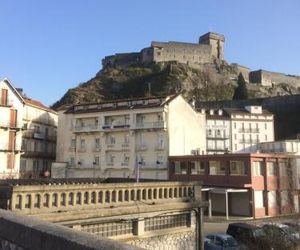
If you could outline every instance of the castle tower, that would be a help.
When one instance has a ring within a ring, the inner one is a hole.
[[[200,37],[199,40],[199,44],[207,44],[211,45],[212,53],[212,55],[221,60],[224,60],[224,47],[225,37],[221,34],[210,32],[208,32]]]

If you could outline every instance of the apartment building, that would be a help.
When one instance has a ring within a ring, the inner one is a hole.
[[[282,214],[295,213],[299,213],[299,189],[300,191],[299,181],[300,173],[294,171],[300,167],[299,162],[300,156],[281,153],[244,153],[240,154],[229,154],[178,156],[169,157],[169,178],[173,181],[202,181],[204,196],[210,205],[208,215],[220,214],[225,214],[227,218],[230,216],[242,216],[258,218],[268,216],[276,216]]]
[[[274,118],[272,114],[265,110],[263,110],[261,106],[247,106],[243,109],[232,109],[228,108],[216,110],[198,110],[202,113],[206,113],[206,126],[207,148],[208,154],[221,154],[230,152],[241,153],[246,153],[255,152],[259,149],[257,144],[261,142],[269,142],[274,140]]]
[[[57,115],[55,111],[49,109],[39,102],[31,99],[24,96],[21,89],[15,89],[9,80],[5,79],[0,82],[0,134],[0,179],[13,178],[29,178],[38,177],[45,174],[49,174],[51,164],[55,157],[56,139]]]
[[[92,104],[75,105],[67,109],[59,110],[58,129],[57,156],[56,161],[52,168],[55,177],[61,177],[132,177],[147,179],[168,179],[167,168],[168,155],[189,154],[193,151],[205,153],[206,144],[205,137],[205,115],[195,112],[191,106],[180,95],[165,97],[152,97],[139,99],[121,100]]]

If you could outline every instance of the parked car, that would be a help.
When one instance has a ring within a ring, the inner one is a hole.
[[[230,235],[224,234],[210,234],[206,236],[204,242],[204,249],[207,250],[240,250],[239,245],[235,239]]]
[[[226,233],[234,237],[241,246],[244,250],[244,248],[249,249],[271,249],[271,246],[270,248],[269,243],[266,239],[266,236],[264,230],[260,227],[251,224],[243,223],[230,223],[228,226]]]
[[[267,240],[268,240],[270,245],[272,246],[274,250],[289,249],[294,249],[299,241],[299,234],[289,226],[282,224],[266,224],[262,226],[262,227],[265,232],[267,236]]]

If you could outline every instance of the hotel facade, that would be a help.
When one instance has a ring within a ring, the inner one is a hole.
[[[198,113],[185,101],[181,95],[157,98],[155,97],[139,99],[123,100],[91,104],[75,105],[67,109],[59,110],[57,153],[56,163],[52,167],[54,177],[113,177],[151,179],[167,179],[168,156],[175,155],[189,154],[193,152],[205,153],[206,149],[205,132],[205,114]]]

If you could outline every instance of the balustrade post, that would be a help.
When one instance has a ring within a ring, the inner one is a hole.
[[[29,194],[29,209],[33,209],[34,207],[34,196],[36,196],[32,193],[33,194]]]
[[[49,208],[50,208],[54,207],[52,205],[53,199],[52,201],[52,196],[53,194],[52,193],[48,193],[49,197],[49,201],[48,199],[49,203]]]

